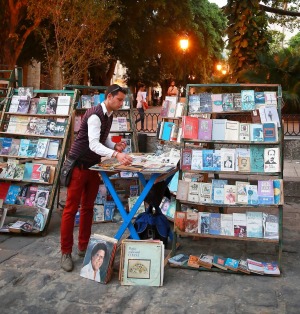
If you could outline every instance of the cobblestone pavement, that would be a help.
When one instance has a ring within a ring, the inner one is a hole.
[[[75,243],[73,257],[75,261],[75,269],[70,274],[60,269],[60,240],[59,236],[61,213],[58,209],[54,211],[46,237],[0,235],[0,310],[1,314],[12,313],[125,313],[199,313],[209,314],[222,313],[264,313],[300,313],[300,255],[300,201],[291,200],[287,199],[283,212],[283,239],[282,272],[281,277],[271,277],[256,275],[242,275],[219,272],[210,272],[173,268],[167,265],[165,268],[164,285],[160,287],[121,286],[118,279],[118,268],[119,252],[117,252],[115,267],[112,279],[106,286],[80,277],[79,273],[83,259],[75,255],[77,247]],[[179,251],[189,254],[212,253],[233,257],[243,256],[266,260],[277,259],[277,249],[276,245],[259,242],[235,241],[212,239],[178,238]],[[117,215],[115,223],[93,224],[93,232],[114,236],[121,223],[121,218]],[[289,173],[298,184],[299,164],[291,162],[290,167],[295,167]],[[75,242],[77,241],[78,228],[75,228]]]

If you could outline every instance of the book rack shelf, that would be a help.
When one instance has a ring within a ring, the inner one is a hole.
[[[172,254],[176,254],[177,236],[196,238],[203,240],[211,239],[252,242],[271,244],[276,246],[276,262],[281,270],[282,244],[283,197],[283,137],[281,115],[282,90],[280,85],[276,84],[187,84],[187,95],[191,88],[197,92],[186,99],[187,113],[182,118],[181,159],[177,197],[177,203],[174,224],[174,234]],[[222,219],[232,219],[242,213],[246,224],[235,225],[235,220],[231,221],[227,230],[224,229]],[[272,226],[274,233],[271,237],[267,229],[268,214],[277,220]],[[258,115],[260,121],[252,119],[252,124],[247,119],[243,119],[243,115]],[[242,131],[242,122],[250,137],[245,139]],[[215,267],[208,269],[199,266],[199,270],[221,271]],[[229,258],[240,259],[243,254],[239,256],[223,256]],[[196,255],[205,254],[208,252],[189,252]],[[267,158],[274,153],[277,157],[271,160]],[[193,175],[203,177],[199,180],[193,179]],[[202,227],[203,217],[206,217],[206,225]],[[239,122],[230,117],[236,117],[239,112]],[[242,229],[243,233],[236,233],[237,228]],[[209,219],[213,226],[206,226]],[[211,134],[207,139],[205,131]],[[202,123],[206,126],[200,130]],[[242,166],[242,158],[246,165]],[[209,117],[203,118],[203,114]],[[241,195],[245,195],[242,201]]]
[[[25,225],[15,229],[12,225],[0,229],[0,233],[15,232],[26,234],[45,235],[51,218],[59,183],[59,175],[66,152],[66,147],[70,137],[71,121],[73,111],[79,100],[79,92],[62,90],[32,90],[32,94],[24,98],[28,103],[26,110],[21,109],[18,93],[19,89],[11,88],[7,95],[1,116],[0,131],[0,159],[4,166],[0,175],[0,192],[1,206],[7,216],[3,225],[18,220],[25,221]],[[50,97],[56,100],[51,105],[54,109],[49,114],[45,112],[38,114],[38,106],[50,109]],[[58,110],[63,110],[63,115]]]

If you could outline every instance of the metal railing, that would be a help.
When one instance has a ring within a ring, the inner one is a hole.
[[[300,138],[300,114],[282,114],[282,118],[284,127],[284,136],[295,136]],[[144,131],[150,133],[156,133],[158,123],[162,120],[159,113],[147,113],[146,111],[145,116]],[[241,122],[246,122],[251,123],[252,119],[250,114],[246,115],[235,114],[231,114],[229,119]],[[136,120],[140,114],[135,110],[133,115]],[[137,131],[141,131],[140,121],[136,127]],[[178,123],[178,120],[174,120],[175,123]]]

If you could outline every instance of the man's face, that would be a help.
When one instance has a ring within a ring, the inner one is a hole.
[[[40,206],[44,205],[45,201],[44,197],[40,196],[41,197],[38,197],[37,201],[37,205]]]
[[[92,257],[92,261],[91,261],[93,269],[97,271],[102,266],[104,259],[105,255],[105,251],[103,250],[98,250],[96,254]]]
[[[122,106],[125,98],[126,96],[125,94],[119,91],[115,96],[112,96],[112,94],[108,94],[107,99],[107,109],[110,111],[115,111],[119,110]]]
[[[56,126],[55,122],[51,122],[49,125],[49,129],[52,131],[56,130],[55,129],[55,125]]]
[[[275,157],[275,153],[272,149],[270,152],[269,150],[269,160],[272,162],[274,162]]]
[[[41,113],[42,112],[45,112],[46,110],[46,105],[42,105],[40,108]]]

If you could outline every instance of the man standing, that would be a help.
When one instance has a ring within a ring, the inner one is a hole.
[[[170,96],[178,96],[178,90],[176,86],[175,85],[175,81],[172,81],[170,87],[168,88],[167,95]]]
[[[128,155],[122,152],[126,146],[126,143],[122,142],[114,144],[108,136],[111,128],[113,116],[113,112],[121,108],[126,95],[126,91],[116,83],[107,88],[104,102],[87,110],[82,119],[81,125],[77,136],[70,150],[69,155],[69,159],[76,159],[76,165],[73,171],[70,184],[67,191],[67,198],[65,207],[63,212],[61,226],[61,250],[62,254],[61,261],[61,267],[66,271],[73,271],[72,251],[73,243],[73,234],[75,217],[81,201],[78,243],[78,255],[84,257],[90,236],[93,217],[93,212],[94,202],[98,191],[100,180],[98,172],[88,169],[101,161],[101,156],[114,157],[122,164],[128,165],[132,162],[132,158]]]

